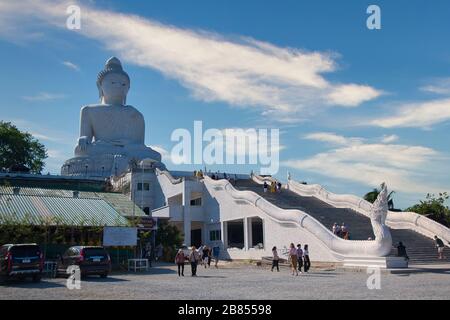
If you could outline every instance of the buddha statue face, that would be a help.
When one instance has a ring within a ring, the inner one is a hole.
[[[97,81],[97,85],[102,104],[121,105],[126,105],[126,96],[130,87],[130,79],[127,73],[123,69],[120,60],[115,57],[112,57],[106,61],[105,68],[98,73]]]
[[[101,91],[100,93],[103,104],[122,105],[126,105],[126,98],[128,91],[130,87],[129,79],[124,75],[120,73],[114,73],[112,72],[105,75],[100,85]]]

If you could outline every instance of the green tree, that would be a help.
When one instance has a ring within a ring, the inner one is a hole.
[[[0,121],[0,169],[5,170],[15,166],[25,166],[33,173],[40,173],[45,165],[44,161],[47,157],[47,153],[43,144],[42,144],[28,132],[22,132],[15,126],[8,122]]]
[[[182,244],[182,237],[181,233],[177,227],[173,225],[170,225],[167,221],[163,221],[159,220],[158,223],[158,228],[156,234],[156,244],[162,243],[164,250],[164,255],[166,260],[172,261],[175,256],[176,251]]]
[[[426,200],[421,200],[419,204],[414,205],[411,207],[406,209],[406,211],[411,211],[425,216],[450,228],[450,211],[449,207],[445,205],[445,201],[450,197],[446,192],[443,193],[439,193],[437,197],[433,194],[427,194]]]

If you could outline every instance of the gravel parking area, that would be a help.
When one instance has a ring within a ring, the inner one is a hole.
[[[82,281],[80,290],[70,290],[65,287],[65,278],[45,279],[37,284],[26,281],[16,281],[0,286],[0,299],[117,299],[238,299],[404,299],[450,299],[450,269],[420,270],[411,270],[397,274],[381,273],[381,289],[368,290],[366,283],[369,276],[366,272],[359,272],[328,270],[312,270],[307,274],[292,276],[287,268],[283,268],[278,272],[272,272],[266,267],[259,267],[251,265],[227,265],[220,268],[205,269],[199,266],[198,277],[190,277],[190,268],[186,264],[185,277],[179,278],[175,266],[159,265],[147,272],[129,273],[116,273],[105,279],[90,277]]]

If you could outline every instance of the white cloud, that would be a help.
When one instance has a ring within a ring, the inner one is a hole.
[[[360,183],[369,187],[374,187],[385,181],[391,189],[408,193],[440,192],[445,189],[436,185],[434,179],[445,170],[437,171],[437,167],[441,168],[442,155],[433,149],[420,146],[412,146],[396,144],[364,143],[362,138],[354,138],[324,139],[317,134],[316,140],[337,142],[338,146],[325,152],[320,153],[303,160],[290,160],[282,163],[289,167],[312,172],[325,176]]]
[[[230,39],[217,34],[200,30],[185,29],[163,24],[137,16],[121,14],[88,6],[82,6],[82,28],[77,33],[101,42],[104,46],[126,61],[140,66],[158,70],[165,75],[179,81],[192,92],[193,96],[204,101],[223,101],[233,105],[245,107],[256,107],[265,110],[276,110],[274,118],[287,119],[290,113],[310,114],[333,105],[347,107],[353,107],[379,96],[382,92],[368,86],[349,83],[334,83],[327,80],[323,74],[337,70],[335,55],[324,52],[314,52],[291,48],[278,47],[271,44],[244,37]],[[0,19],[4,16],[20,16],[33,17],[57,27],[65,27],[65,16],[61,15],[67,5],[49,1],[42,0],[14,2],[0,6]]]
[[[33,135],[33,137],[34,137],[39,140],[49,141],[54,142],[60,142],[61,140],[60,138],[49,136],[45,134],[37,133],[39,132],[33,132],[33,131],[29,133]]]
[[[349,107],[355,107],[359,105],[363,102],[371,100],[377,98],[382,92],[373,88],[369,86],[350,84],[344,85],[339,85],[334,88],[331,93],[328,93],[329,103]]]
[[[391,143],[396,141],[400,138],[397,135],[393,134],[391,135],[384,135],[381,140],[384,143]]]
[[[406,104],[400,107],[398,111],[394,115],[372,120],[367,123],[370,125],[387,128],[402,127],[408,127],[429,128],[430,126],[450,120],[450,99],[439,99],[430,101]]]
[[[427,85],[420,88],[423,91],[435,94],[446,95],[450,94],[450,77],[448,78],[443,78],[435,79],[432,84]]]
[[[76,71],[80,71],[80,70],[79,66],[69,61],[63,61],[62,64],[67,67],[71,69]]]
[[[45,92],[41,92],[33,96],[23,96],[22,98],[27,101],[35,102],[44,101],[48,101],[62,99],[66,97],[66,95],[62,94],[58,94]]]
[[[362,143],[363,138],[348,138],[334,133],[324,132],[318,132],[314,133],[308,134],[304,136],[304,139],[331,143],[332,144],[341,145],[358,144]]]

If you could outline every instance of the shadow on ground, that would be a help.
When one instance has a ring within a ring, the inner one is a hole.
[[[401,275],[420,274],[426,273],[439,274],[446,274],[450,275],[450,269],[448,268],[411,268],[413,269],[397,270],[392,270],[391,273],[395,275]]]
[[[4,283],[0,284],[0,288],[3,287],[7,287],[37,289],[43,289],[56,288],[65,287],[65,283],[60,283],[50,282],[43,279],[41,282],[37,282],[37,283],[24,279],[25,280],[16,279],[12,279],[10,280],[9,280]]]

